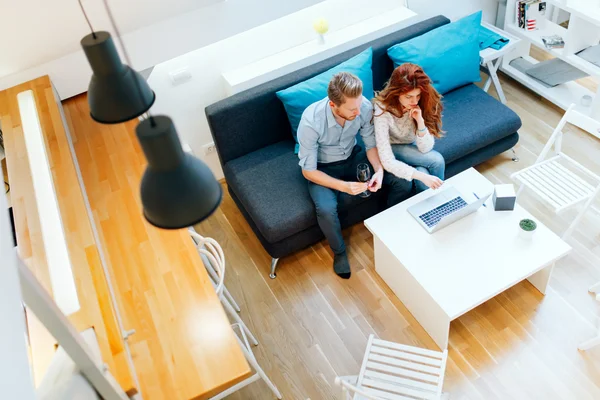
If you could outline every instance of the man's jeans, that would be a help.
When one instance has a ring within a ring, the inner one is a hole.
[[[328,242],[334,254],[342,254],[346,249],[338,216],[338,203],[345,203],[343,196],[351,197],[351,195],[313,183],[309,181],[308,186],[310,195],[315,205],[318,223]],[[365,162],[370,166],[372,174],[374,172],[367,158],[365,150],[359,146],[355,146],[352,153],[346,160],[325,164],[318,164],[317,169],[335,178],[346,181],[357,181],[357,165]],[[412,191],[412,182],[396,177],[392,174],[384,173],[383,185],[389,186],[389,193],[387,201],[388,206],[392,206],[409,197]]]

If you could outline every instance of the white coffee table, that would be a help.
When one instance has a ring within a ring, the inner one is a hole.
[[[367,227],[374,236],[375,268],[377,272],[429,334],[442,350],[447,348],[450,322],[524,279],[528,279],[541,293],[545,293],[555,261],[569,253],[571,247],[517,204],[514,211],[494,211],[491,198],[476,212],[433,234],[427,233],[406,210],[410,206],[434,194],[431,189],[413,197],[365,221]],[[473,191],[480,196],[493,191],[493,184],[472,168],[447,180],[444,185],[454,186],[465,196],[473,196]],[[531,240],[522,239],[518,233],[518,222],[525,217],[536,220],[538,228]]]

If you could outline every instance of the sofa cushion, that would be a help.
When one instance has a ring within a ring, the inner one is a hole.
[[[296,138],[298,127],[304,110],[310,105],[327,97],[327,91],[330,80],[336,73],[343,72],[351,72],[363,81],[363,95],[369,100],[374,97],[373,83],[372,62],[373,52],[371,46],[368,49],[330,69],[314,77],[296,84],[283,90],[276,92],[277,97],[282,101],[288,116],[291,126],[294,138]]]
[[[294,141],[289,140],[279,142],[233,160],[225,164],[224,169],[225,176],[230,188],[235,194],[261,233],[268,241],[273,243],[286,238],[317,224],[314,205],[308,192],[307,181],[303,176],[298,165],[298,159],[294,152]],[[374,195],[365,200],[359,196],[352,196],[341,194],[339,202],[338,211],[342,212],[364,201],[377,201]]]
[[[442,99],[444,107],[442,119],[442,130],[446,132],[444,137],[436,140],[435,149],[443,155],[447,164],[467,155],[516,132],[521,127],[521,120],[515,112],[473,84],[448,92]]]
[[[431,79],[436,90],[442,94],[470,83],[480,81],[479,62],[479,34],[481,23],[482,12],[478,11],[453,23],[439,27],[413,39],[398,44],[388,49],[388,54],[396,67],[407,62],[419,65]]]

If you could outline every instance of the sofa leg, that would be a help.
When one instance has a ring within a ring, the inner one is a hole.
[[[512,161],[515,162],[519,162],[519,159],[514,149],[515,148],[511,148],[511,150],[513,154]]]
[[[276,274],[275,272],[279,258],[272,258],[271,265],[271,271],[269,276],[271,279],[275,279],[276,278]]]

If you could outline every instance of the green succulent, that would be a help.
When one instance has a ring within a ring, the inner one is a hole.
[[[537,223],[530,219],[522,219],[519,224],[520,227],[525,231],[534,231],[537,227]]]

